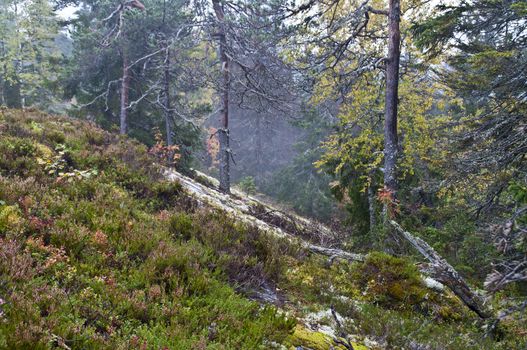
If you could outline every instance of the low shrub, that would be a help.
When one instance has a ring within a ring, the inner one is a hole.
[[[221,229],[223,221],[202,212],[186,213],[180,184],[163,180],[144,146],[95,130],[93,126],[76,121],[50,117],[34,111],[14,111],[2,109],[0,113],[1,150],[0,167],[0,348],[15,349],[29,348],[116,349],[173,348],[259,349],[267,342],[282,342],[296,323],[272,307],[263,308],[234,291],[227,281],[232,266],[220,258],[225,251],[235,257],[241,245],[206,235],[207,227],[233,238],[238,237],[249,247],[246,229],[231,223]],[[72,177],[70,181],[60,181],[62,171],[99,169],[90,177]],[[39,164],[37,158],[49,159],[61,166],[46,170],[46,164]],[[265,249],[259,246],[257,250],[263,257]],[[57,143],[64,143],[65,147],[57,150]]]
[[[187,240],[191,239],[197,232],[191,217],[187,213],[179,212],[174,214],[170,217],[169,224],[169,231],[173,236],[177,238],[181,238]]]
[[[423,301],[427,293],[419,273],[415,265],[404,259],[391,256],[387,254],[379,252],[369,253],[364,262],[356,265],[352,274],[352,278],[363,293],[365,299],[381,305],[396,309],[408,307],[418,304]]]

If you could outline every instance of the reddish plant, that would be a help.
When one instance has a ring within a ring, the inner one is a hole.
[[[395,218],[395,217],[399,212],[399,202],[395,197],[395,196],[394,192],[386,187],[384,187],[379,189],[377,194],[377,198],[387,209],[387,213],[390,218]]]
[[[149,153],[155,156],[160,162],[165,163],[170,166],[174,166],[180,158],[181,156],[179,152],[179,146],[175,145],[166,145],[163,139],[161,132],[156,128],[154,136],[156,143],[150,148]]]

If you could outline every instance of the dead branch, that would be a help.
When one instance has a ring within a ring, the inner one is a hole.
[[[430,246],[423,240],[402,229],[400,225],[391,219],[389,222],[398,234],[403,237],[431,263],[429,271],[435,279],[449,287],[455,295],[459,297],[468,308],[476,313],[483,319],[487,319],[493,316],[493,312],[486,306],[477,293],[472,290],[466,282],[453,267]]]

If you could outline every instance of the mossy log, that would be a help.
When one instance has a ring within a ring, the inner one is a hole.
[[[216,180],[198,172],[198,177],[206,180],[207,185],[183,175],[172,169],[165,168],[164,173],[169,180],[178,181],[200,205],[207,205],[221,210],[234,216],[238,221],[253,225],[262,230],[278,236],[288,238],[298,243],[305,249],[311,252],[327,256],[331,259],[339,258],[351,261],[364,261],[364,255],[347,252],[339,249],[325,247],[322,243],[333,240],[337,234],[327,227],[319,223],[291,213],[286,213],[260,201],[237,191],[233,189],[231,194],[222,193],[216,189]]]
[[[486,319],[492,317],[493,313],[484,303],[476,292],[474,292],[466,282],[452,266],[431,247],[428,243],[406,231],[395,221],[391,220],[390,223],[399,235],[403,237],[431,263],[428,270],[432,277],[447,286],[455,295],[459,297],[468,308],[476,313],[482,318]]]
[[[231,214],[235,219],[246,224],[253,225],[266,232],[289,239],[308,251],[317,254],[323,255],[329,258],[330,263],[337,259],[342,259],[348,261],[364,261],[364,255],[326,246],[324,242],[333,241],[338,234],[322,224],[295,214],[284,212],[255,198],[246,195],[233,189],[231,194],[226,194],[217,190],[218,184],[217,180],[197,171],[196,174],[198,181],[183,175],[172,169],[164,168],[164,176],[170,180],[178,181],[199,205],[207,205]],[[440,283],[428,277],[423,277],[423,283],[429,288],[442,292],[443,288]]]

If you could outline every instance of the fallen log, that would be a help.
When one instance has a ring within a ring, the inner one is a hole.
[[[185,176],[172,169],[164,168],[163,172],[167,179],[179,182],[193,198],[203,205],[214,207],[232,215],[237,220],[256,227],[261,230],[280,237],[289,239],[300,244],[303,248],[310,252],[328,257],[331,264],[336,258],[352,262],[366,260],[364,255],[350,252],[335,248],[329,248],[327,242],[334,241],[338,234],[322,224],[291,213],[286,213],[260,201],[256,198],[248,197],[233,189],[231,196],[218,191],[216,181],[202,173],[196,173],[210,184],[207,185]],[[429,288],[442,292],[442,285],[437,281],[423,276],[423,283]]]
[[[331,264],[336,259],[340,259],[345,260],[351,262],[365,262],[365,255],[361,254],[344,251],[340,249],[334,248],[329,248],[315,245],[305,242],[303,245],[304,248],[313,253],[329,257],[329,263]],[[440,293],[444,292],[444,285],[439,281],[428,276],[429,273],[427,269],[424,269],[420,266],[419,269],[422,274],[422,281],[424,285],[428,288]]]
[[[217,186],[217,180],[210,177],[202,173],[196,171],[197,177],[206,181],[206,185],[197,181],[189,177],[185,176],[170,168],[161,168],[166,178],[173,181],[179,181],[182,186],[199,201],[234,214],[238,218],[264,229],[269,230],[270,229],[281,235],[288,235],[308,241],[320,246],[328,246],[338,241],[340,233],[314,220],[310,220],[301,216],[291,213],[287,213],[261,201],[261,200],[247,195],[233,188],[230,195],[218,191]]]
[[[350,252],[344,251],[340,249],[330,248],[320,246],[308,243],[305,243],[304,246],[306,249],[314,253],[327,256],[329,257],[331,261],[338,258],[349,261],[357,261],[361,262],[364,261],[364,255]]]
[[[390,223],[398,233],[403,237],[431,263],[428,270],[432,277],[448,287],[455,295],[459,297],[466,306],[484,319],[492,317],[493,313],[484,303],[479,295],[471,289],[464,279],[460,276],[458,272],[426,242],[420,238],[415,236],[401,228],[399,224],[390,219]]]

